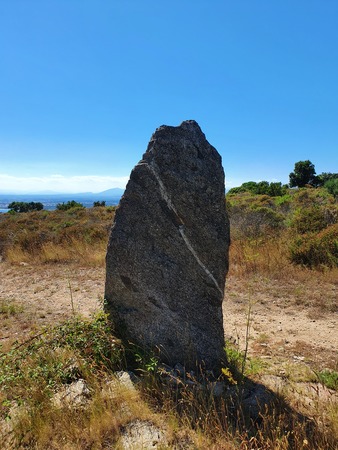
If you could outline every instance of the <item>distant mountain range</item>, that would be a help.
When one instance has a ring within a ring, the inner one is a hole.
[[[119,203],[120,199],[124,192],[124,190],[119,188],[113,188],[97,193],[90,192],[80,193],[60,193],[48,191],[38,193],[26,194],[0,193],[0,212],[6,212],[8,206],[12,201],[25,202],[41,202],[46,210],[51,210],[56,209],[56,205],[60,203],[66,203],[69,201],[74,200],[81,203],[86,207],[92,207],[94,201],[105,201],[107,206],[112,205],[116,205]]]
[[[36,192],[23,193],[7,192],[3,193],[2,194],[0,190],[0,197],[9,196],[66,196],[95,196],[93,197],[100,196],[104,196],[108,197],[117,196],[122,196],[124,189],[118,188],[113,188],[97,193],[90,192],[70,193],[62,193],[54,191],[49,190]]]

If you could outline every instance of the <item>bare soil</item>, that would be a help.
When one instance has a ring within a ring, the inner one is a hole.
[[[328,282],[317,285],[314,272],[312,281],[306,283],[302,282],[256,278],[245,280],[230,276],[227,281],[224,305],[224,328],[227,339],[237,344],[240,350],[244,350],[246,344],[247,322],[249,318],[248,355],[252,357],[259,356],[274,365],[280,365],[279,370],[284,371],[286,363],[305,364],[315,371],[329,368],[337,370],[338,329],[337,323],[338,314],[334,310],[337,299],[337,283]],[[72,315],[74,311],[88,317],[102,307],[105,271],[103,267],[92,268],[61,264],[37,266],[28,264],[12,265],[0,261],[0,307],[11,304],[16,306],[11,313],[1,312],[0,343],[5,347],[14,341],[24,339],[44,325],[59,322]]]
[[[239,344],[240,349],[244,350],[246,345],[247,323],[249,318],[249,329],[248,352],[249,356],[257,356],[280,363],[288,361],[295,363],[304,362],[312,369],[318,371],[327,368],[337,370],[338,358],[338,316],[337,312],[338,288],[336,283],[328,282],[318,285],[316,278],[316,271],[311,279],[306,282],[291,280],[271,280],[259,278],[255,278],[245,281],[232,277],[228,277],[223,308],[225,333],[227,338]]]

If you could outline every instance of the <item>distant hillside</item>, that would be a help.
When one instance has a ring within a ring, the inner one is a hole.
[[[113,188],[101,192],[95,195],[117,196],[122,196],[124,192],[124,190],[119,188]]]
[[[64,193],[42,194],[0,194],[0,212],[6,212],[9,204],[14,201],[23,202],[41,202],[44,206],[44,210],[51,210],[55,209],[58,203],[66,203],[73,200],[81,203],[86,207],[92,207],[94,201],[106,201],[106,205],[117,205],[119,202],[124,190],[119,188],[114,188],[98,193],[89,192],[83,193]]]

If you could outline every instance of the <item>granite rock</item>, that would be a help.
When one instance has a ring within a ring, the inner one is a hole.
[[[209,370],[219,371],[224,354],[224,338],[222,306],[226,273],[228,269],[229,223],[225,208],[224,175],[220,155],[209,143],[197,123],[191,120],[183,122],[179,127],[160,126],[152,136],[142,160],[133,169],[124,194],[117,209],[109,240],[106,259],[106,283],[105,290],[106,308],[112,318],[117,336],[147,349],[159,352],[161,360],[173,366],[179,363],[190,369],[202,366]]]

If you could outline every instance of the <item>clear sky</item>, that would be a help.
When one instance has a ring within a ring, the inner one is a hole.
[[[338,0],[5,0],[0,0],[0,191],[26,192],[51,190],[63,192],[101,191],[113,187],[124,187],[133,166],[140,160],[155,129],[162,124],[179,125],[184,119],[196,119],[207,138],[222,156],[228,188],[249,180],[287,181],[296,161],[310,159],[318,172],[338,172]]]

